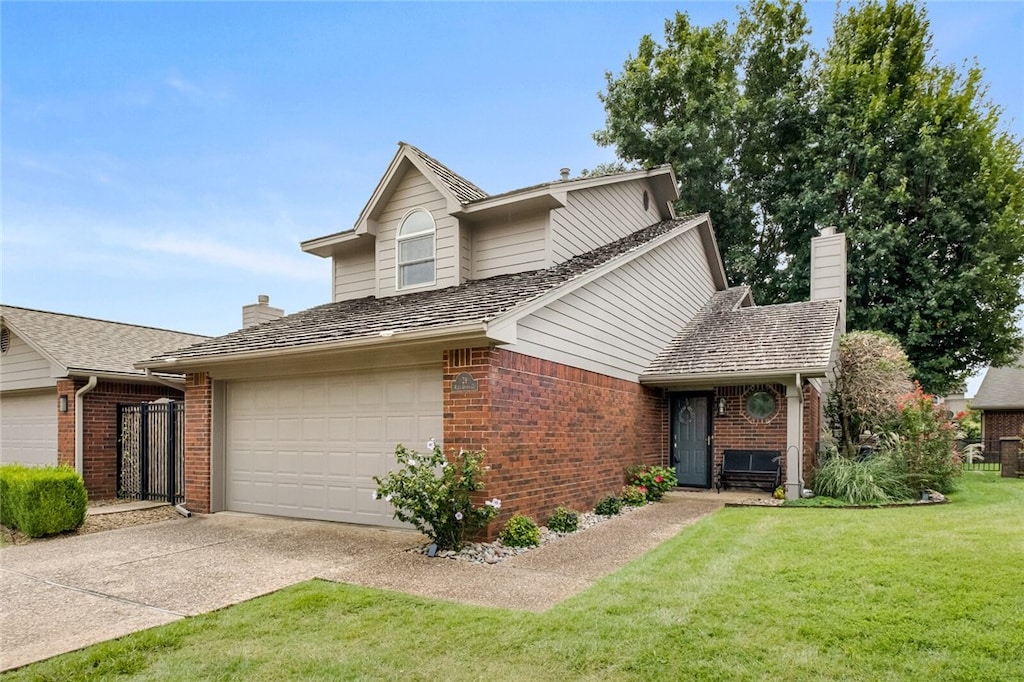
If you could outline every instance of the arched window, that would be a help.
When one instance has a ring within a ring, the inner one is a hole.
[[[397,284],[399,289],[435,283],[435,223],[430,213],[422,209],[415,209],[404,218],[398,230],[397,243]]]

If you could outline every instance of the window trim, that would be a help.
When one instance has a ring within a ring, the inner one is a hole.
[[[403,216],[396,229],[395,246],[395,285],[396,291],[403,291],[436,285],[437,275],[437,229],[436,222],[431,212],[421,207],[417,207],[410,210]],[[417,238],[421,238],[425,235],[430,235],[432,248],[430,258],[417,259],[403,263],[401,259],[401,242]],[[403,267],[428,262],[433,263],[431,281],[407,285],[403,285]],[[402,230],[409,218],[417,213],[423,213],[430,219],[431,228],[403,235]]]

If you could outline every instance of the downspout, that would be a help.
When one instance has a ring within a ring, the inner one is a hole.
[[[184,387],[183,382],[178,382],[160,377],[154,374],[151,369],[147,368],[145,371],[146,378],[162,385],[166,386],[183,393],[184,391]]]
[[[89,377],[88,382],[80,389],[75,394],[75,467],[76,471],[79,475],[84,476],[83,452],[84,448],[84,396],[96,388],[98,381],[98,377],[94,375]]]
[[[787,431],[786,478],[785,487],[786,499],[799,499],[802,494],[803,485],[802,466],[803,425],[803,390],[801,373],[796,373],[795,378],[795,386],[792,394],[787,386]]]

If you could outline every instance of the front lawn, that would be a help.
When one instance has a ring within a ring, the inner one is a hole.
[[[9,679],[183,679],[622,680],[1021,680],[1024,670],[1024,480],[1001,479],[989,472],[969,472],[948,505],[858,510],[832,509],[727,508],[700,522],[575,598],[541,615],[451,604],[398,594],[313,580],[223,611],[177,622],[15,671]]]

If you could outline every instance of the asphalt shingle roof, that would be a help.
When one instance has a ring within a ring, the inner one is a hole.
[[[199,335],[77,316],[3,305],[0,310],[3,319],[11,328],[42,349],[70,371],[144,375],[145,371],[134,368],[135,363],[169,349],[196,343],[209,338]]]
[[[747,287],[735,287],[717,293],[668,346],[662,351],[645,371],[643,376],[694,375],[726,374],[736,372],[759,372],[770,373],[774,370],[792,370],[800,368],[826,368],[830,361],[840,302],[833,300],[824,300],[764,306],[737,307],[750,291]]]
[[[1024,409],[1024,354],[1013,365],[1002,367],[989,367],[975,396],[971,402],[972,408],[993,410],[1004,409]]]
[[[170,357],[182,360],[225,357],[238,353],[270,351],[358,339],[379,337],[381,331],[441,330],[446,327],[492,320],[502,314],[639,247],[693,220],[696,215],[659,222],[611,243],[550,268],[469,281],[454,287],[378,298],[368,297],[325,304],[266,323],[153,357],[152,361],[163,361]]]

